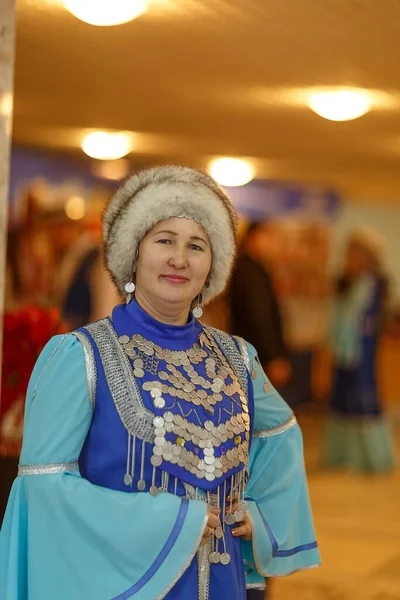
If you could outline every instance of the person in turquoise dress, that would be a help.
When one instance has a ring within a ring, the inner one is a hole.
[[[377,473],[390,471],[395,465],[394,446],[389,425],[383,412],[377,379],[376,368],[378,349],[388,291],[388,284],[382,266],[383,242],[375,232],[366,228],[360,228],[353,232],[348,241],[342,277],[338,279],[334,303],[330,342],[333,358],[333,382],[331,400],[331,413],[327,425],[323,451],[323,466],[330,468],[339,467],[361,472]]]
[[[0,536],[0,597],[4,600],[157,600],[217,599],[246,600],[246,590],[262,588],[265,577],[284,575],[320,564],[320,557],[313,525],[304,466],[301,432],[292,411],[270,384],[250,343],[200,323],[202,306],[224,291],[229,278],[236,251],[236,213],[226,193],[207,175],[187,167],[159,167],[135,173],[124,182],[111,199],[103,215],[104,257],[109,273],[125,302],[115,307],[111,316],[49,341],[34,368],[27,393],[24,436],[18,475],[12,488]]]

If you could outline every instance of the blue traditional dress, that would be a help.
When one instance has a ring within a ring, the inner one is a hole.
[[[266,379],[253,347],[224,333],[204,326],[192,317],[185,326],[170,326],[155,321],[135,301],[115,307],[111,318],[99,321],[68,335],[52,338],[44,350],[33,372],[27,395],[24,439],[18,478],[14,482],[0,537],[0,597],[4,600],[154,600],[223,599],[245,600],[246,587],[261,586],[265,577],[281,575],[318,565],[320,560],[313,526],[303,462],[301,433],[292,412]],[[221,523],[208,543],[201,544],[208,517],[207,505],[221,507]],[[252,541],[239,540],[230,533],[248,509],[254,527]]]
[[[376,472],[390,470],[394,465],[394,449],[389,428],[382,412],[376,377],[376,359],[381,323],[382,310],[386,286],[383,279],[368,273],[351,282],[341,280],[341,286],[345,288],[338,294],[335,301],[331,340],[334,362],[334,376],[331,403],[332,415],[328,422],[325,443],[323,459],[324,465],[330,467],[347,467],[355,470]]]

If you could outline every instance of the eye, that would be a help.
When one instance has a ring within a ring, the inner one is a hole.
[[[195,244],[190,244],[189,248],[196,251],[200,251],[202,252],[204,251],[203,248]]]
[[[163,239],[157,240],[157,243],[165,244],[167,245],[172,243],[172,241],[171,240],[166,238],[161,238]]]

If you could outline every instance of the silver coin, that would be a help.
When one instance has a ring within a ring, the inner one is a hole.
[[[158,388],[153,388],[150,393],[153,399],[158,398],[162,396],[162,393],[160,389]]]
[[[159,456],[161,456],[163,453],[163,447],[153,446],[153,454]]]
[[[205,461],[206,465],[214,465],[215,459],[214,455],[209,455],[211,456],[206,455],[204,458],[204,463]]]
[[[121,335],[118,339],[121,344],[125,344],[129,342],[130,340],[129,336],[125,335]]]
[[[163,397],[157,397],[159,398],[155,398],[154,402],[154,406],[159,409],[160,409],[164,408],[166,403]]]
[[[208,421],[205,422],[204,426],[207,431],[213,431],[215,427],[213,422],[208,420]]]
[[[156,427],[163,427],[165,422],[163,417],[159,416],[158,416],[153,419],[153,425]]]
[[[230,555],[228,553],[224,552],[225,553],[221,553],[220,561],[222,565],[227,565],[230,563],[231,559]]]
[[[223,536],[223,531],[221,526],[219,525],[215,530],[215,536],[217,539],[221,539]]]
[[[204,451],[204,455],[207,456],[214,456],[214,449],[212,448],[205,448]]]
[[[146,487],[146,483],[145,480],[141,479],[138,482],[137,486],[139,491],[144,491]]]
[[[155,445],[158,446],[162,446],[164,445],[166,441],[165,437],[161,436],[162,437],[155,437],[154,442]]]
[[[125,485],[130,486],[132,483],[132,476],[128,473],[126,473],[124,477],[124,481]]]
[[[187,426],[188,431],[193,434],[194,433],[196,432],[197,428],[197,426],[193,423],[189,422]]]
[[[173,426],[171,422],[165,422],[164,427],[166,432],[172,432],[173,430]]]
[[[172,452],[170,450],[169,452],[163,453],[163,457],[166,461],[170,462],[173,456]]]
[[[217,448],[221,446],[222,441],[219,438],[215,437],[213,439],[212,437],[212,442],[213,446]]]
[[[135,368],[133,372],[134,376],[140,378],[142,378],[144,376],[144,372],[143,369]]]
[[[179,445],[173,445],[172,451],[174,455],[179,456],[182,452],[182,447]]]
[[[224,472],[220,469],[218,469],[216,468],[214,472],[216,478],[218,478],[222,477],[223,473]]]
[[[214,473],[215,469],[214,465],[206,464],[205,465],[205,471],[208,473]]]
[[[171,462],[173,464],[177,464],[179,460],[179,457],[176,455],[172,455],[170,460],[168,461]]]
[[[215,413],[215,409],[211,406],[205,406],[204,409],[206,413],[210,415],[214,415]]]
[[[219,564],[221,555],[219,552],[214,552],[213,555],[213,564]]]
[[[243,521],[244,515],[242,511],[239,510],[234,513],[234,516],[236,520],[236,522],[240,522]]]
[[[165,428],[163,427],[156,427],[154,430],[155,436],[160,437],[164,437],[165,435]]]
[[[162,460],[161,456],[153,455],[150,460],[151,464],[156,467],[158,467],[162,464]]]
[[[200,439],[197,435],[193,435],[191,439],[194,445],[199,445]]]
[[[156,496],[158,495],[159,491],[157,486],[153,485],[152,485],[149,490],[151,495],[155,497]]]
[[[198,470],[204,471],[206,467],[206,466],[203,460],[201,459],[200,459],[198,464],[197,466]]]
[[[215,475],[212,473],[207,472],[205,473],[205,477],[209,482],[210,480],[210,482],[215,480]]]
[[[235,516],[231,513],[227,513],[225,517],[225,523],[229,525],[232,525],[237,522],[236,521]]]
[[[215,554],[214,552],[210,552],[208,557],[209,559],[209,561],[212,565],[214,562],[214,554]]]

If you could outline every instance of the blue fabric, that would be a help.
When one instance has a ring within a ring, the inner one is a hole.
[[[207,520],[206,504],[198,500],[185,500],[171,493],[163,493],[154,498],[147,492],[121,491],[121,481],[106,471],[106,458],[96,457],[86,440],[96,418],[96,411],[104,418],[99,439],[107,445],[102,450],[100,440],[96,450],[109,455],[109,469],[123,476],[125,465],[116,465],[106,431],[109,425],[118,454],[118,435],[126,434],[113,420],[111,408],[101,415],[106,403],[96,405],[93,423],[88,391],[83,350],[75,336],[52,338],[41,355],[32,375],[27,397],[24,440],[20,463],[32,465],[63,463],[80,459],[90,477],[84,478],[79,471],[54,474],[19,476],[13,486],[0,536],[0,597],[5,600],[86,600],[149,599],[185,600],[196,597],[198,586],[197,561],[193,559]],[[244,573],[249,583],[263,583],[263,576],[290,572],[319,563],[309,504],[302,455],[301,434],[296,424],[274,435],[253,438],[251,446],[250,471],[247,493],[254,529],[253,542],[244,542],[230,535],[230,526],[226,536],[227,550],[232,556],[230,566],[211,565],[209,600],[245,600]],[[253,429],[259,432],[282,426],[292,417],[292,411],[274,390],[264,391],[267,380],[257,360],[254,348],[250,347],[251,367],[258,373],[254,382],[249,378],[250,405],[254,401]],[[198,334],[196,321],[169,331],[146,315],[135,325],[148,327],[146,336],[160,337],[161,345],[178,344]],[[118,308],[117,312],[132,322],[131,310],[137,310],[134,304],[129,310]],[[89,481],[94,472],[99,481]],[[85,443],[86,455],[80,453]]]
[[[109,600],[117,597],[142,580],[143,585],[134,594],[135,600],[154,598],[166,591],[180,575],[195,552],[206,521],[206,504],[196,500],[190,500],[184,520],[181,510],[183,500],[171,494],[164,494],[155,498],[146,493],[128,494],[93,485],[75,473],[21,476],[14,482],[0,536],[0,597],[4,600],[39,600],[54,598],[61,600],[86,600],[90,598]],[[66,336],[60,344],[60,337],[51,340],[44,350],[33,374],[27,398],[25,432],[21,461],[25,464],[45,464],[77,460],[91,420],[91,408],[88,396],[83,349],[74,336]],[[53,356],[40,380],[34,399],[32,393],[42,366]],[[172,536],[174,543],[158,566],[157,559]],[[147,582],[142,579],[152,567],[154,572]]]
[[[108,387],[98,350],[89,333],[83,328],[82,330],[91,341],[96,360],[98,377],[95,410],[91,426],[80,457],[80,469],[83,476],[93,483],[113,489],[131,492],[137,491],[137,483],[140,477],[135,477],[133,486],[124,484],[128,435],[116,409]],[[198,339],[202,331],[202,325],[192,317],[185,326],[170,326],[159,323],[150,317],[133,299],[128,305],[120,305],[115,308],[112,315],[112,324],[118,336],[138,334],[164,348],[176,351],[189,349]],[[143,384],[156,378],[147,371],[144,378],[138,380],[144,405],[158,416],[162,416],[165,410],[181,415],[177,399],[163,393],[167,403],[162,410],[154,407],[150,392],[143,390]],[[163,463],[163,470],[182,481],[206,490],[214,489],[223,479],[210,482],[204,479],[199,479],[178,465]],[[231,398],[224,398],[213,416],[202,415],[203,420],[212,420],[216,425],[224,406],[230,412],[232,403]],[[147,443],[145,462],[145,478],[148,492],[152,478],[152,468],[150,462],[152,448]],[[185,413],[185,418],[197,425],[196,415],[183,400],[180,404]],[[141,442],[137,441],[135,460],[136,466],[135,471],[139,474],[141,465]],[[207,379],[205,361],[195,366],[199,375]],[[232,474],[240,470],[240,466],[224,474],[224,479],[229,479]],[[155,484],[161,486],[161,472],[157,468]],[[178,489],[178,494],[184,494],[185,490],[180,482]],[[190,442],[186,442],[186,448],[193,451],[194,445]],[[166,433],[166,439],[173,441],[176,436]],[[238,406],[235,410],[240,411],[241,402],[235,393]],[[249,402],[250,416],[252,421],[252,402]],[[225,445],[227,450],[233,445],[233,441]],[[173,482],[171,478],[169,490],[173,491]]]
[[[347,313],[339,307],[350,305],[353,323],[350,328],[354,348],[358,349],[354,354],[347,353],[348,360],[345,360],[343,352],[337,347],[334,353],[335,368],[331,401],[331,407],[335,413],[345,416],[380,416],[381,410],[376,378],[376,357],[379,333],[380,314],[382,307],[382,286],[380,280],[368,276],[353,284],[351,288],[336,300],[335,326],[338,333],[338,338],[342,337],[338,332],[345,332],[348,325]]]
[[[273,430],[282,424],[288,423],[293,415],[292,411],[268,381],[260,365],[256,360],[256,350],[250,346],[249,351],[253,359],[252,366],[258,372],[253,382],[255,415],[254,428],[260,437],[253,437],[250,458],[250,476],[246,490],[246,494],[254,529],[252,542],[242,542],[243,555],[247,573],[246,580],[249,585],[261,582],[263,577],[282,575],[321,564],[311,513],[303,457],[303,449],[301,432],[298,424],[294,422],[286,429],[278,428],[276,434]],[[270,389],[267,393],[263,390],[266,382]]]

